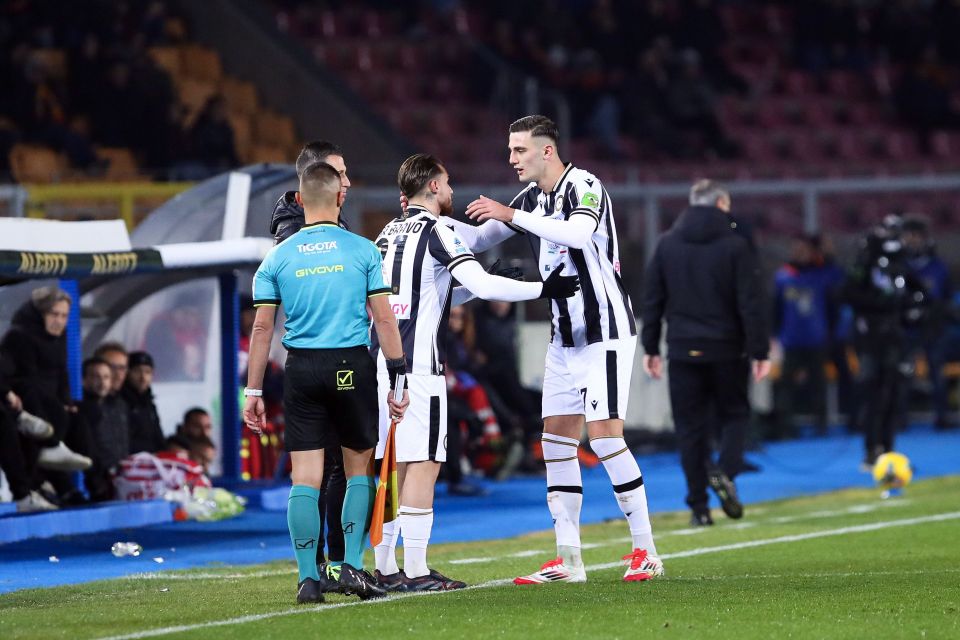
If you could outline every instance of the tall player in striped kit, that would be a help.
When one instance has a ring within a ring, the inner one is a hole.
[[[641,471],[622,436],[638,332],[631,304],[621,279],[618,247],[611,201],[599,180],[591,173],[562,162],[558,154],[556,125],[544,116],[532,115],[514,122],[509,128],[509,160],[521,181],[530,183],[507,207],[481,195],[468,206],[467,216],[485,223],[477,227],[458,223],[455,228],[477,253],[515,234],[527,234],[543,278],[563,267],[580,278],[582,291],[567,300],[552,300],[552,331],[546,359],[543,388],[543,452],[547,470],[547,500],[554,522],[559,557],[544,564],[539,571],[516,579],[515,584],[539,584],[549,582],[582,582],[587,579],[580,552],[579,520],[582,502],[582,480],[576,451],[585,421],[591,446],[604,465],[632,534],[632,551],[626,555],[625,581],[644,581],[663,574],[663,566],[656,554]]]
[[[466,587],[463,582],[451,580],[427,567],[427,547],[432,528],[434,487],[441,463],[446,460],[446,335],[450,305],[460,304],[474,297],[506,301],[532,300],[539,297],[563,300],[577,292],[577,278],[562,275],[563,268],[556,269],[541,282],[522,282],[485,273],[470,248],[448,224],[453,205],[448,173],[437,159],[424,153],[408,157],[399,170],[398,183],[408,202],[406,213],[385,226],[376,242],[383,255],[384,280],[391,289],[390,302],[398,321],[405,352],[411,405],[396,433],[396,445],[400,499],[397,520],[384,524],[382,543],[375,548],[377,578],[382,587],[392,591],[445,590]],[[382,455],[389,415],[385,405],[381,407],[381,434],[377,457]],[[404,571],[399,571],[394,550],[398,533],[404,538]],[[383,386],[388,383],[383,355],[377,357]],[[454,277],[464,286],[453,289]]]

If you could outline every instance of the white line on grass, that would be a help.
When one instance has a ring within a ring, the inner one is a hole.
[[[779,517],[766,520],[754,520],[725,525],[726,529],[740,530],[754,527],[759,524],[773,523],[779,524],[845,515],[869,513],[877,509],[878,505],[870,504],[859,504],[842,509],[817,511],[799,515]],[[505,558],[526,557],[543,553],[550,553],[550,550],[528,550],[502,556],[495,556],[473,557],[444,561],[448,564],[471,564],[490,563],[500,561]],[[694,527],[662,532],[655,535],[656,540],[671,536],[687,536],[703,534],[711,530],[707,527]],[[584,544],[581,548],[586,549],[618,545],[630,542],[630,538],[617,537],[601,543]],[[908,499],[895,502],[882,502],[881,506],[902,506],[909,503]],[[751,512],[760,511],[751,508]]]
[[[711,547],[706,547],[660,555],[661,559],[673,559],[784,543],[873,531],[890,528],[960,519],[960,511],[927,516],[873,523],[751,541]],[[146,630],[133,633],[106,637],[99,640],[133,640],[195,630],[240,624],[274,618],[309,613],[321,613],[330,610],[353,606],[383,604],[412,597],[434,596],[448,592],[425,592],[427,593],[399,594],[387,598],[332,604],[315,607],[303,607],[259,614],[255,614],[222,620]],[[480,589],[511,584],[512,579],[499,579],[472,586],[467,589]],[[622,566],[621,562],[612,562],[585,567],[589,571],[597,571]]]

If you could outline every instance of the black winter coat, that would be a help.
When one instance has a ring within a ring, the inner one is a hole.
[[[707,206],[691,206],[677,220],[671,229],[660,240],[646,272],[642,309],[642,344],[646,355],[659,355],[662,319],[667,321],[667,341],[670,358],[689,361],[722,361],[746,356],[758,360],[768,359],[769,344],[757,258],[746,237],[736,232],[736,223],[720,209]]]
[[[137,392],[131,385],[127,384],[121,389],[121,394],[128,407],[129,449],[131,454],[144,451],[154,453],[163,449],[165,440],[151,390],[141,393]]]
[[[28,301],[15,312],[9,329],[0,342],[0,356],[4,361],[4,366],[6,381],[12,389],[22,400],[25,410],[51,422],[60,434],[66,427],[67,414],[63,408],[71,402],[67,363],[67,347],[65,334],[58,337],[52,336],[46,331],[42,314]]]

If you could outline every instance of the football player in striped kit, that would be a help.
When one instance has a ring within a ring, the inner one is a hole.
[[[475,296],[485,299],[516,301],[543,298],[562,300],[574,295],[578,287],[577,279],[563,275],[562,267],[553,271],[541,282],[523,282],[486,273],[469,247],[450,225],[448,216],[453,208],[449,176],[440,161],[430,155],[417,154],[407,159],[399,170],[398,183],[408,203],[403,215],[387,224],[375,242],[382,252],[384,280],[391,289],[390,304],[397,318],[407,361],[407,379],[411,403],[403,423],[396,431],[396,449],[400,494],[397,520],[384,524],[382,543],[375,548],[378,582],[390,591],[446,590],[466,587],[465,583],[450,579],[428,568],[426,551],[432,528],[434,488],[441,463],[446,460],[446,336],[450,306],[463,303]],[[382,456],[389,421],[386,406],[382,404],[378,458]],[[395,542],[401,531],[404,541],[404,570],[400,572],[395,555]],[[382,385],[387,385],[384,355],[377,354]],[[453,289],[454,277],[463,286]]]
[[[611,201],[599,179],[591,173],[560,161],[557,126],[545,116],[533,115],[519,119],[509,127],[509,161],[521,181],[530,183],[507,207],[482,195],[468,205],[467,216],[484,223],[478,227],[456,224],[457,231],[477,253],[515,234],[525,234],[529,239],[543,278],[563,267],[580,278],[581,292],[568,299],[551,301],[552,328],[543,381],[543,452],[547,470],[547,500],[554,522],[559,557],[544,564],[539,571],[515,579],[515,584],[540,584],[550,582],[585,582],[586,574],[582,560],[579,521],[582,502],[582,485],[577,449],[585,422],[592,448],[608,472],[618,503],[628,522],[632,537],[632,550],[623,558],[627,564],[624,581],[644,581],[663,574],[663,566],[656,554],[642,474],[622,435],[637,340],[637,329],[631,303],[621,279],[618,245]]]

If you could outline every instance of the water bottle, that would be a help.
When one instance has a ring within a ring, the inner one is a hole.
[[[135,557],[140,555],[142,551],[142,546],[135,542],[117,542],[112,545],[111,550],[112,554],[116,557],[133,556]]]

